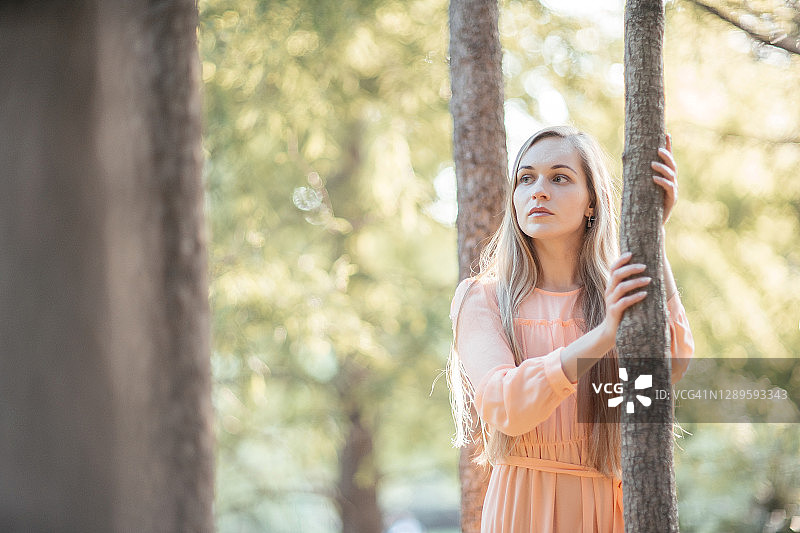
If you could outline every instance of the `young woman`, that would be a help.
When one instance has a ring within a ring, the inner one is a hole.
[[[623,533],[619,424],[607,423],[577,423],[577,410],[608,420],[610,410],[593,392],[589,382],[618,382],[615,336],[624,310],[643,299],[650,279],[641,275],[646,266],[630,263],[630,253],[617,257],[617,213],[612,182],[601,150],[593,138],[568,126],[541,130],[523,144],[514,164],[504,219],[482,257],[480,275],[465,280],[457,287],[451,309],[455,343],[448,366],[457,428],[456,445],[463,445],[472,433],[471,406],[480,417],[480,462],[494,465],[482,513],[482,531],[494,533],[550,532],[573,533]],[[667,258],[663,254],[664,274],[668,302],[673,384],[684,375],[694,350],[692,336]],[[677,198],[676,168],[668,136],[666,149],[660,151],[661,162],[654,162],[654,185],[665,189],[664,218],[665,223]],[[578,368],[577,358],[597,360],[590,369]],[[578,397],[578,380],[585,380]]]

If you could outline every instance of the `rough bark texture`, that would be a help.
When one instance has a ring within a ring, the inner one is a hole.
[[[503,92],[498,20],[499,12],[496,0],[452,0],[450,4],[450,65],[452,96],[451,108],[454,124],[454,159],[458,185],[458,233],[459,279],[468,277],[476,265],[482,244],[498,227],[503,207],[503,197],[507,173],[507,157],[504,125]],[[468,447],[462,450],[460,469],[462,489],[462,532],[471,533],[480,531],[480,515],[489,477],[470,462],[475,448]]]
[[[626,312],[618,331],[617,338],[621,367],[627,368],[629,380],[624,382],[625,400],[634,399],[633,380],[641,374],[653,374],[653,389],[670,390],[670,359],[664,356],[668,346],[660,228],[662,223],[663,193],[652,181],[651,162],[659,160],[657,150],[664,142],[664,101],[662,53],[664,26],[663,0],[629,0],[626,7],[625,22],[625,45],[626,125],[623,164],[624,187],[621,223],[621,251],[633,252],[632,261],[648,265],[646,275],[653,277],[646,299]],[[621,426],[625,524],[627,532],[646,533],[678,531],[676,493],[673,467],[672,402],[654,402],[649,408],[638,408],[631,415],[622,409]]]
[[[109,2],[74,0],[0,6],[0,53],[6,63],[0,82],[0,168],[0,248],[11,253],[0,254],[0,473],[0,530],[70,532],[149,531],[213,531],[213,459],[211,422],[206,240],[202,208],[199,84],[196,39],[197,10],[194,2]]]
[[[458,184],[458,244],[460,279],[467,277],[478,256],[484,240],[496,230],[501,219],[508,164],[504,123],[503,92],[501,63],[502,59],[498,26],[498,8],[496,0],[453,0],[450,5],[450,67],[452,96],[450,105],[454,123],[454,159]]]

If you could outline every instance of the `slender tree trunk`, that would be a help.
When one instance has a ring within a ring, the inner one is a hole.
[[[364,384],[373,383],[374,377],[367,365],[354,354],[343,355],[334,383],[338,396],[337,410],[346,418],[344,422],[344,441],[338,453],[339,478],[333,500],[339,512],[342,533],[380,533],[383,529],[383,514],[378,501],[378,484],[380,473],[377,468],[374,450],[374,436],[379,418],[370,402],[371,394],[364,390]],[[326,190],[334,199],[351,197],[356,194],[357,183],[353,179],[363,164],[363,124],[354,118],[344,129],[348,132],[341,139],[343,148],[338,169],[327,178]],[[351,212],[337,212],[337,216],[343,216],[357,229],[366,223],[363,212],[357,209]],[[332,238],[331,243],[333,257],[338,257],[347,252],[345,238]],[[342,210],[348,209],[346,203],[342,201]],[[332,201],[326,196],[326,202]]]
[[[459,279],[468,277],[475,266],[483,243],[498,227],[502,210],[508,163],[503,115],[503,83],[501,65],[502,60],[498,26],[498,6],[496,0],[452,0],[450,4],[450,64],[452,93],[451,108],[454,124],[454,159],[458,184],[458,233]],[[475,451],[474,445],[462,449],[459,465],[462,489],[461,521],[463,533],[479,532],[482,505],[488,482],[488,472],[477,468],[470,460]]]
[[[211,422],[206,242],[202,208],[199,89],[195,3],[191,0],[170,2],[65,0],[0,6],[0,53],[5,62],[0,82],[0,169],[0,249],[0,355],[0,530],[68,532],[161,531],[213,532],[213,459]]]
[[[635,402],[634,379],[643,374],[652,374],[653,389],[670,390],[670,360],[665,355],[668,345],[661,250],[663,245],[661,235],[663,192],[652,181],[651,161],[659,160],[657,150],[664,142],[664,98],[662,53],[664,26],[664,10],[662,0],[628,0],[625,15],[625,45],[626,125],[623,164],[624,187],[621,223],[621,250],[633,252],[632,262],[647,264],[647,275],[653,278],[646,299],[626,312],[617,334],[620,366],[627,369],[629,380],[624,382],[624,399],[634,401],[635,413],[629,413],[623,407],[621,421],[624,516],[627,532],[648,533],[678,532],[677,506],[673,464],[672,402],[654,402],[648,409]]]

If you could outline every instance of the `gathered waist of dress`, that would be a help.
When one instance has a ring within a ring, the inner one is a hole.
[[[567,474],[581,477],[602,478],[607,478],[608,476],[593,468],[583,465],[545,459],[510,455],[505,457],[497,462],[498,465],[506,465],[559,474]],[[623,510],[623,501],[622,480],[615,477],[612,478],[614,497],[614,504],[621,516]],[[587,509],[583,512],[589,512]]]
[[[522,435],[518,437],[511,448],[508,452],[510,456],[527,457],[577,458],[584,454],[580,451],[585,449],[588,444],[588,440],[582,436],[570,439],[553,440],[531,432]]]
[[[509,455],[497,461],[497,464],[502,464],[555,473],[562,473],[575,475],[583,477],[608,477],[594,468],[588,466],[546,459],[513,455]]]

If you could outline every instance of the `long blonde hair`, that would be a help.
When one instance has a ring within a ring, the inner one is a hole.
[[[481,255],[479,278],[489,278],[496,281],[496,293],[502,326],[517,367],[526,359],[514,331],[514,318],[521,303],[537,284],[540,269],[532,239],[523,233],[516,218],[512,199],[521,158],[531,146],[542,139],[556,137],[569,141],[579,154],[596,220],[585,232],[578,258],[578,273],[582,286],[579,298],[583,317],[582,330],[586,332],[600,324],[606,315],[604,294],[612,263],[618,255],[617,232],[618,225],[617,188],[608,170],[608,157],[593,137],[570,126],[544,128],[532,136],[522,145],[517,155],[509,183],[503,220]],[[591,421],[583,424],[588,446],[587,464],[607,475],[621,476],[620,457],[620,428],[618,423],[608,423],[619,419],[618,411],[609,408],[602,395],[592,394],[591,382],[618,383],[618,363],[616,350],[611,350],[579,379],[577,403],[579,412],[591,414]],[[460,362],[454,341],[447,368],[454,416],[457,428],[455,444],[461,447],[474,438],[479,447],[476,461],[480,464],[493,463],[510,452],[517,439],[490,428],[481,420],[478,427],[472,419],[474,392]],[[475,439],[477,429],[481,438]]]

